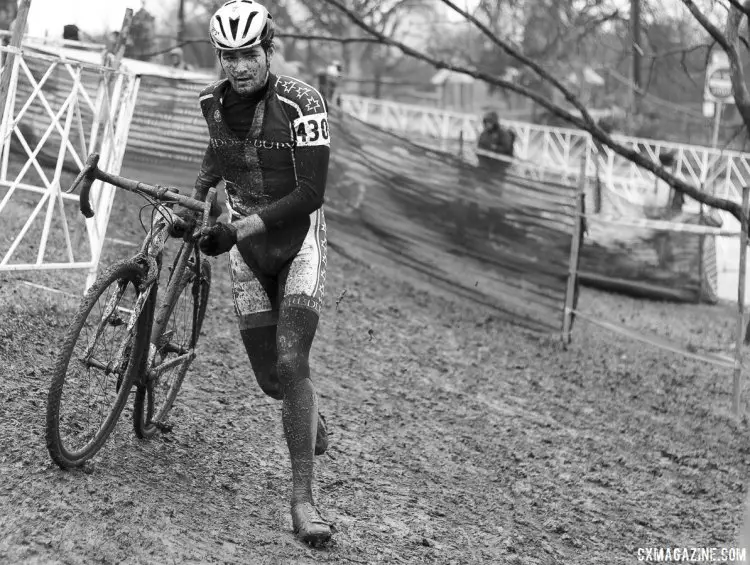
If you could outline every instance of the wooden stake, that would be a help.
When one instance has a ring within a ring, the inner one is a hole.
[[[704,266],[705,256],[704,249],[706,242],[706,236],[702,235],[698,238],[699,247],[698,252],[698,265],[699,287],[699,302],[707,302],[706,298],[708,295],[705,282],[706,275]],[[699,225],[705,225],[705,216],[703,204],[701,202],[699,209]]]
[[[574,222],[569,263],[569,269],[564,309],[562,338],[565,345],[569,344],[572,338],[571,336],[573,319],[575,307],[575,303],[580,247],[583,228],[585,198],[586,176],[585,161],[582,161],[579,178],[576,197],[575,219]]]
[[[737,329],[733,386],[733,412],[736,417],[739,417],[741,413],[741,404],[742,384],[741,380],[742,372],[742,359],[744,316],[745,290],[746,288],[746,265],[748,234],[748,218],[750,199],[750,188],[744,185],[742,196],[742,210],[740,244],[739,270],[738,293],[738,308]]]
[[[28,14],[30,9],[31,0],[21,0],[13,27],[10,44],[10,47],[19,48],[21,47],[27,23]],[[4,65],[0,77],[0,113],[4,110],[12,76],[15,57],[15,53],[6,52],[3,57],[4,61]]]

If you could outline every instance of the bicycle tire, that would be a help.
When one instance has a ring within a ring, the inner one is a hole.
[[[52,380],[48,394],[46,417],[46,444],[51,457],[62,470],[81,466],[99,451],[113,430],[126,403],[135,377],[135,368],[145,347],[145,328],[141,320],[136,321],[133,333],[128,333],[119,341],[125,365],[118,377],[115,387],[115,397],[103,422],[94,433],[92,438],[80,449],[71,449],[61,437],[61,408],[63,393],[68,378],[72,378],[71,387],[75,384],[76,377],[72,375],[70,364],[82,331],[100,297],[117,285],[120,297],[110,299],[118,304],[127,290],[128,285],[132,284],[137,296],[139,287],[146,276],[146,268],[135,260],[131,259],[118,262],[101,273],[87,292],[65,334],[52,370]],[[127,326],[121,318],[119,308],[117,321],[112,318],[113,310],[106,321],[99,317],[96,328],[103,328],[105,324],[111,327]],[[85,410],[85,402],[77,396],[71,403],[74,407],[73,413],[79,417]],[[93,343],[86,345],[92,356],[105,330],[97,329]],[[69,426],[67,415],[65,427],[81,428],[79,421]],[[111,373],[111,362],[104,371],[106,381]],[[88,371],[93,365],[87,364]]]
[[[155,386],[158,390],[159,381],[155,383],[149,375],[151,367],[145,368],[146,359],[141,360],[140,367],[147,384],[137,388],[134,401],[133,420],[135,434],[142,439],[150,439],[160,430],[165,428],[166,420],[193,360],[189,358],[176,365],[166,391],[160,394],[155,391]],[[197,277],[193,265],[182,274],[186,278],[169,315],[173,317],[175,307],[187,292],[199,298],[197,302],[193,301],[189,332],[190,336],[186,349],[195,350],[206,313],[211,281],[211,264],[204,258],[201,262],[201,274]],[[170,283],[174,273],[170,273]]]

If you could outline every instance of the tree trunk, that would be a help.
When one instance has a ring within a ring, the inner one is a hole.
[[[185,31],[185,0],[179,0],[178,17],[177,42],[180,43],[184,41]]]
[[[642,57],[641,36],[641,8],[640,4],[641,0],[631,0],[631,12],[630,16],[632,48],[632,97],[633,111],[637,110],[640,93],[639,92],[642,88],[642,84],[641,61]]]

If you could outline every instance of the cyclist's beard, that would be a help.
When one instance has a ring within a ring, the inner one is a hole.
[[[229,73],[226,74],[232,86],[235,91],[242,96],[251,96],[263,89],[269,77],[270,69],[268,65],[261,68],[254,69],[250,72],[242,75],[241,79],[233,76]]]

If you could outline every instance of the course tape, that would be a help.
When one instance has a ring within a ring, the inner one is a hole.
[[[609,330],[632,339],[696,360],[705,362],[719,367],[731,369],[735,368],[735,360],[727,356],[716,354],[706,353],[702,354],[689,351],[680,345],[655,335],[636,331],[622,326],[591,317],[575,309],[574,314],[590,323]]]

